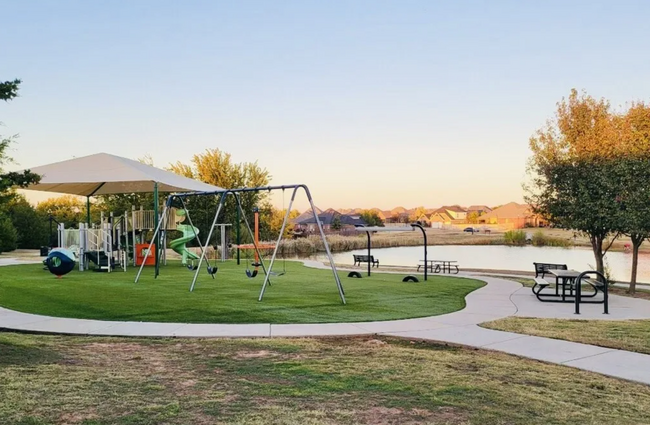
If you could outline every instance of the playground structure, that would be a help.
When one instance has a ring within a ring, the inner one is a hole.
[[[154,230],[156,221],[154,210],[137,209],[133,206],[130,213],[125,211],[123,215],[117,216],[112,213],[100,215],[100,224],[79,223],[78,228],[67,228],[61,223],[57,225],[57,247],[68,249],[74,253],[79,263],[79,271],[89,270],[91,262],[95,264],[95,270],[110,272],[117,268],[126,269],[129,262],[134,266],[138,264],[138,249],[145,250],[151,245],[145,240],[146,233]],[[162,243],[166,243],[167,232],[173,230],[180,230],[186,233],[178,223],[183,220],[184,214],[172,208],[162,227]],[[184,247],[188,239],[175,245]],[[178,239],[170,242],[173,246]]]
[[[153,239],[154,244],[158,245],[162,232],[161,225],[168,219],[174,200],[179,201],[186,210],[184,198],[202,196],[215,196],[219,202],[204,246],[195,232],[197,243],[201,252],[190,287],[190,291],[194,290],[203,261],[206,261],[208,274],[214,278],[216,267],[212,266],[206,255],[208,245],[215,228],[218,227],[218,219],[228,197],[233,197],[236,203],[238,212],[243,217],[246,228],[252,240],[257,262],[252,264],[256,268],[261,266],[265,275],[258,301],[262,301],[266,288],[271,284],[270,279],[279,248],[294,200],[299,189],[304,190],[311,207],[330,265],[342,304],[346,303],[344,290],[337,272],[323,228],[322,224],[319,218],[310,192],[307,186],[303,184],[296,185],[269,186],[250,188],[226,189],[204,192],[193,192],[169,195],[166,201],[160,221],[154,232]],[[248,220],[243,212],[240,195],[244,193],[279,190],[285,191],[287,189],[292,189],[291,199],[285,213],[277,241],[274,246],[268,269],[261,255],[259,243]],[[154,279],[160,274],[158,251],[154,251],[155,262]],[[143,263],[136,276],[134,283],[138,283],[144,267]],[[188,224],[193,227],[192,221],[189,213],[187,213]],[[151,244],[146,253],[147,256],[151,254]],[[247,269],[247,275],[251,272]]]

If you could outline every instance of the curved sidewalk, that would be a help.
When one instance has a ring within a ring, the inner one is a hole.
[[[492,330],[482,328],[477,324],[514,315],[526,316],[526,310],[536,305],[530,303],[528,298],[534,298],[529,288],[524,288],[516,282],[498,278],[459,275],[459,277],[472,277],[486,281],[487,285],[469,294],[466,298],[466,306],[463,310],[444,315],[402,320],[371,322],[314,324],[194,324],[137,322],[119,322],[51,317],[18,312],[0,307],[0,329],[52,333],[113,336],[176,337],[295,337],[369,335],[376,334],[449,343],[493,350],[596,372],[611,376],[650,384],[650,355],[641,354],[564,341]],[[567,318],[620,318],[598,315],[599,305],[593,305],[581,316],[570,315],[573,307],[569,304],[558,304],[567,310]],[[649,317],[650,309],[644,309]]]

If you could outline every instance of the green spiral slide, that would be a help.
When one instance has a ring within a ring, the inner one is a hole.
[[[199,232],[199,229],[191,225],[177,224],[176,230],[182,232],[182,237],[171,241],[170,244],[170,248],[177,253],[182,256],[182,264],[187,266],[188,260],[198,260],[199,256],[188,250],[186,244],[190,241],[194,239]],[[185,211],[181,210],[177,211],[178,216],[185,215]]]

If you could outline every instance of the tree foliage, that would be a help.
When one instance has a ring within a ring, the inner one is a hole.
[[[4,172],[4,167],[8,164],[13,162],[13,158],[7,153],[10,146],[15,140],[17,136],[4,136],[0,135],[0,208],[10,200],[14,196],[13,187],[19,187],[23,188],[40,180],[40,176],[28,171],[20,172]],[[17,96],[21,80],[17,80],[0,82],[0,100],[9,101]]]
[[[270,215],[268,218],[268,235],[262,235],[267,239],[275,239],[279,236],[282,223],[287,211],[286,209],[279,209],[271,207],[270,210]],[[283,238],[287,238],[291,237],[294,227],[292,220],[299,216],[300,212],[296,210],[292,210],[289,214],[288,220],[283,233]]]
[[[16,248],[18,241],[18,233],[14,227],[11,220],[6,211],[9,203],[15,195],[15,187],[23,188],[40,180],[41,177],[29,171],[19,172],[5,172],[4,167],[8,164],[13,162],[13,158],[7,153],[10,146],[15,140],[17,136],[4,136],[0,135],[0,252],[12,250]],[[0,82],[0,100],[7,101],[14,99],[18,94],[20,80],[16,80]]]
[[[223,188],[259,187],[268,185],[270,180],[270,173],[255,162],[237,163],[233,161],[231,155],[218,149],[209,149],[204,152],[193,156],[190,164],[178,162],[171,165],[168,170],[181,175]],[[207,235],[215,214],[219,199],[211,196],[191,197],[186,200],[186,206],[191,213],[191,217],[195,225],[199,228],[203,235]],[[269,193],[261,192],[248,192],[240,196],[242,208],[251,227],[253,226],[253,206],[261,209],[260,214],[266,221],[270,215],[265,212]],[[218,221],[222,223],[237,223],[237,206],[233,197],[229,196]],[[251,242],[245,226],[241,223],[241,230],[242,242]],[[268,223],[262,223],[263,225],[268,227]]]
[[[360,214],[361,219],[365,222],[367,226],[384,226],[383,222],[379,216],[376,211],[368,210],[364,211]]]
[[[65,228],[77,227],[80,222],[86,222],[86,205],[79,197],[71,195],[63,195],[63,196],[48,199],[37,204],[36,210],[44,217],[48,217],[51,216],[60,223],[64,224]]]
[[[16,231],[17,237],[16,243],[18,248],[25,249],[36,249],[42,246],[49,244],[49,230],[47,217],[38,213],[34,207],[28,202],[24,196],[19,195],[10,201],[7,208],[9,217]]]
[[[335,215],[332,220],[330,226],[331,229],[334,230],[338,231],[339,230],[342,228],[342,223],[340,217],[340,215]]]
[[[650,158],[650,109],[642,103],[632,104],[625,112],[613,112],[605,99],[598,100],[586,94],[572,90],[570,96],[558,103],[555,119],[551,120],[530,139],[530,147],[533,153],[529,163],[529,175],[531,184],[527,186],[527,201],[533,206],[533,210],[557,225],[582,232],[589,237],[596,261],[597,271],[604,272],[604,256],[614,239],[622,233],[630,234],[640,244],[647,236],[642,217],[650,206],[650,179],[644,177],[645,168]],[[636,278],[636,253],[632,276],[632,283]],[[635,253],[639,249],[635,243]]]

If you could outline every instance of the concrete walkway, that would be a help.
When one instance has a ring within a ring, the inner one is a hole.
[[[573,305],[566,304],[535,303],[530,288],[522,288],[521,284],[505,279],[490,277],[480,277],[488,284],[466,296],[466,308],[460,311],[444,315],[413,319],[389,321],[323,324],[198,324],[100,321],[94,320],[59,318],[23,313],[0,308],[0,328],[12,330],[38,332],[90,335],[125,336],[186,337],[288,337],[366,335],[378,334],[463,345],[499,351],[520,356],[578,368],[643,383],[650,385],[650,355],[646,355],[583,344],[498,331],[481,328],[478,324],[510,316],[549,317],[561,317],[569,319],[607,319],[650,318],[650,301],[612,296],[612,314],[608,316],[602,315],[602,305],[585,305],[581,316],[572,315]]]

